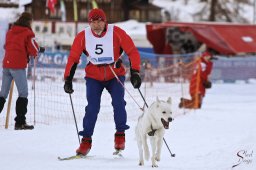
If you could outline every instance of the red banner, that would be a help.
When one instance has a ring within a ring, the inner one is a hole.
[[[53,13],[55,12],[55,5],[57,4],[57,0],[47,0],[46,5],[47,9],[48,7],[52,14]]]

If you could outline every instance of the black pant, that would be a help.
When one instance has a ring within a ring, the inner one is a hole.
[[[26,122],[26,118],[25,116],[27,112],[28,99],[23,97],[18,97],[17,101],[16,102],[16,115],[17,115],[14,120],[16,121],[16,124],[25,124]]]
[[[6,101],[4,97],[0,97],[0,113],[1,113],[4,107],[5,101]]]

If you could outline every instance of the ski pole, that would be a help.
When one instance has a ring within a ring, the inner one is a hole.
[[[34,61],[33,76],[33,80],[32,87],[34,94],[34,126],[36,123],[36,98],[35,87],[36,83],[35,85],[36,79],[36,70],[37,58],[34,58],[33,62]]]
[[[69,94],[71,104],[73,113],[73,115],[76,127],[77,134],[79,143],[80,145],[80,140],[79,136],[77,123],[75,114],[74,109],[73,103],[72,100],[71,94]]]
[[[163,140],[171,155],[171,157],[175,157],[175,154],[172,153],[164,137],[163,136]],[[148,105],[145,99],[140,90],[140,88],[138,88],[138,90],[142,98],[143,99],[146,106],[148,109]]]
[[[138,90],[147,108],[148,108],[148,105],[145,99],[140,90],[140,88],[138,88]]]
[[[171,152],[171,151],[164,137],[163,138],[163,142],[164,140],[165,144],[171,155],[171,157],[175,157],[175,154]]]

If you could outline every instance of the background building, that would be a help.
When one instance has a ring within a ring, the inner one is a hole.
[[[139,22],[146,22],[150,21],[156,23],[161,22],[161,8],[156,6],[152,4],[147,0],[139,0],[141,1],[133,0],[75,0],[77,1],[69,0],[52,0],[53,4],[49,4],[49,1],[43,0],[38,1],[32,0],[31,3],[25,4],[25,11],[32,12],[34,19],[33,26],[32,26],[38,38],[38,40],[41,44],[50,48],[55,48],[55,47],[68,50],[70,47],[76,34],[81,31],[87,26],[87,17],[90,10],[96,7],[101,8],[104,10],[107,16],[108,23],[113,23],[125,21],[130,20],[134,20],[138,23]],[[137,46],[149,46],[147,39],[146,41],[145,31],[143,36],[137,35],[134,41]]]
[[[63,0],[66,13],[66,21],[71,22],[75,21],[74,18],[74,10],[77,5],[77,22],[87,22],[87,16],[90,10],[96,6],[103,9],[106,13],[108,21],[110,23],[123,21],[131,19],[139,20],[137,21],[142,22],[149,22],[147,21],[156,22],[161,22],[161,8],[154,5],[148,2],[148,0],[139,0],[141,1],[133,0],[75,0],[77,1],[69,0]],[[34,0],[29,4],[25,5],[25,10],[33,13],[35,20],[60,21],[63,14],[62,12],[61,5],[62,1],[58,0],[54,7],[54,11],[50,12],[46,5],[46,0],[42,0],[38,1]],[[76,5],[74,5],[76,1]]]

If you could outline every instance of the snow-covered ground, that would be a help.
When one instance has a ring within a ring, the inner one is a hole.
[[[171,125],[170,129],[166,131],[165,138],[172,152],[176,154],[176,157],[172,158],[165,145],[163,145],[162,159],[158,164],[158,169],[179,170],[230,170],[233,165],[240,164],[233,169],[235,170],[256,170],[255,156],[256,144],[256,95],[255,84],[214,84],[212,89],[207,92],[202,109],[177,116]],[[0,126],[0,170],[55,170],[59,169],[64,170],[79,170],[83,169],[96,170],[105,169],[132,170],[151,169],[151,161],[146,161],[144,167],[138,166],[138,152],[134,132],[136,120],[129,120],[130,130],[126,131],[126,148],[123,154],[124,158],[114,158],[112,154],[113,150],[114,122],[100,118],[96,125],[95,132],[93,138],[93,146],[87,159],[64,161],[58,161],[57,156],[63,157],[75,154],[75,150],[78,146],[75,124],[63,124],[47,125],[37,124],[34,130],[30,131],[14,131],[12,127],[7,130]],[[162,89],[161,84],[154,84],[154,88],[148,88],[149,92],[158,89]],[[165,94],[161,93],[160,99],[166,100],[170,94]],[[136,100],[141,101],[140,95],[135,95]],[[81,130],[81,120],[78,120],[78,126]],[[102,99],[102,104],[110,102]],[[128,106],[135,103],[128,102]]]

